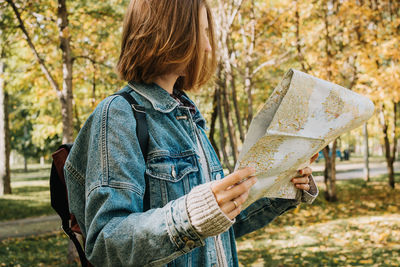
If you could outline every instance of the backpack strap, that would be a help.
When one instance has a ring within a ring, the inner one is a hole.
[[[88,267],[88,262],[84,252],[81,245],[78,240],[70,225],[71,215],[69,211],[67,191],[64,175],[63,168],[69,152],[73,144],[64,144],[59,147],[52,155],[53,160],[51,170],[50,181],[51,201],[51,205],[61,218],[62,222],[62,229],[66,235],[68,235],[74,244],[78,252],[82,267]]]
[[[146,162],[146,160],[148,149],[148,144],[149,136],[147,123],[145,109],[144,107],[139,105],[135,99],[129,94],[134,90],[130,89],[129,91],[123,91],[115,93],[115,95],[121,95],[127,100],[131,107],[137,123],[136,131],[139,142],[140,147],[144,158]],[[145,174],[145,191],[143,203],[143,211],[146,211],[150,209],[149,179]]]

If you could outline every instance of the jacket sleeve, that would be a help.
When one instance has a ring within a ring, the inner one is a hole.
[[[252,232],[265,226],[282,214],[298,206],[302,202],[306,203],[311,204],[317,196],[319,192],[313,177],[311,176],[310,184],[310,188],[309,192],[298,190],[298,193],[296,199],[267,198],[262,198],[258,200],[252,204],[240,213],[236,218],[236,222],[233,226],[236,238],[240,237],[248,233]]]
[[[122,97],[112,96],[99,107],[93,115],[88,141],[87,166],[85,176],[85,207],[84,218],[77,218],[83,221],[86,235],[86,245],[85,252],[89,261],[96,266],[145,266],[162,265],[167,263],[199,246],[204,245],[203,241],[190,223],[186,206],[186,195],[168,203],[165,207],[149,210],[143,213],[143,200],[145,185],[145,162],[136,135],[136,122],[130,106]],[[74,169],[70,166],[69,171]]]

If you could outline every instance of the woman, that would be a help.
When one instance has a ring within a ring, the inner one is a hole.
[[[136,123],[130,106],[122,97],[113,95],[101,102],[82,128],[65,164],[65,171],[71,211],[76,217],[86,239],[86,254],[90,262],[96,266],[156,266],[168,264],[168,266],[238,266],[235,238],[264,226],[284,212],[295,207],[302,200],[311,202],[318,192],[315,184],[309,180],[311,169],[306,167],[293,182],[299,190],[299,198],[295,200],[273,199],[262,198],[242,212],[241,205],[247,198],[249,190],[256,181],[253,168],[244,168],[224,177],[222,167],[205,133],[205,121],[196,106],[182,90],[197,88],[205,83],[212,74],[215,64],[215,47],[210,9],[204,0],[132,0],[125,15],[120,58],[117,67],[120,76],[130,83],[121,90],[128,91],[145,110],[149,134],[148,153],[144,156],[141,152],[136,133]],[[143,209],[145,190],[149,195],[149,210]]]

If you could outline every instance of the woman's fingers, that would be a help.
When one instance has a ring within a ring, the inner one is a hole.
[[[308,176],[312,174],[312,169],[309,167],[305,167],[305,168],[298,171],[298,173],[302,176]]]
[[[249,193],[249,191],[247,191],[238,197],[230,200],[223,203],[220,207],[226,215],[234,211],[235,209],[240,208],[240,211],[243,203],[247,200]]]
[[[301,189],[306,191],[310,190],[310,184],[309,186],[310,181],[309,177],[312,173],[312,169],[308,167],[305,168],[298,171],[298,172],[300,176],[292,178],[291,182],[292,181],[296,188]]]
[[[248,178],[254,175],[255,171],[255,169],[251,167],[246,167],[248,168],[241,169],[234,172],[227,176],[221,180],[219,180],[213,184],[213,188],[212,188],[214,193],[217,191],[221,191],[225,190],[231,186],[236,184],[247,178]]]
[[[301,189],[306,191],[310,190],[310,185],[308,184],[295,184],[296,188]]]
[[[223,212],[231,219],[235,218],[241,211],[242,205],[247,199],[249,192],[250,188],[256,183],[257,179],[254,175],[255,173],[255,169],[251,167],[248,167],[243,169],[235,171],[235,172],[225,177],[224,179],[213,182],[211,186],[212,191],[218,204]]]
[[[239,196],[239,197],[235,199],[239,205],[242,205],[247,199],[249,195],[250,190],[247,191],[243,194]]]
[[[239,184],[229,188],[230,189],[219,191],[213,191],[216,199],[219,204],[225,203],[233,200],[239,197],[246,192],[249,191],[252,186],[256,183],[257,179],[255,176],[252,177]]]
[[[240,206],[226,215],[232,220],[237,216],[240,214],[241,210],[241,206]]]
[[[302,177],[298,178],[292,178],[292,182],[296,185],[297,184],[309,184],[310,180],[308,177]]]
[[[246,192],[237,198],[225,204],[226,209],[224,211],[227,216],[232,220],[237,216],[239,215],[242,209],[242,204],[247,200],[249,193],[249,191]],[[231,205],[229,204],[232,203]],[[229,205],[229,209],[228,207]]]

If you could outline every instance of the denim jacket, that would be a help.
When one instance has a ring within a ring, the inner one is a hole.
[[[129,104],[123,97],[114,95],[107,98],[99,104],[83,126],[66,161],[64,170],[67,185],[70,210],[76,217],[86,239],[85,252],[89,261],[96,266],[217,266],[216,251],[214,238],[201,238],[190,223],[186,207],[185,198],[192,188],[205,182],[203,169],[199,167],[199,156],[196,152],[196,130],[204,150],[211,180],[223,179],[224,175],[221,164],[206,135],[204,119],[196,107],[196,113],[192,116],[187,107],[182,106],[163,89],[155,84],[134,84],[131,94],[139,104],[145,107],[149,134],[148,154],[146,161],[141,152],[136,133],[136,122]],[[234,225],[220,236],[229,266],[238,266],[235,238],[263,227],[276,217],[299,204],[300,200],[272,199],[264,198],[252,204],[237,217]],[[150,210],[143,212],[143,200],[145,188],[145,175],[149,178]],[[121,90],[130,90],[128,86]],[[188,101],[192,101],[184,94]]]

